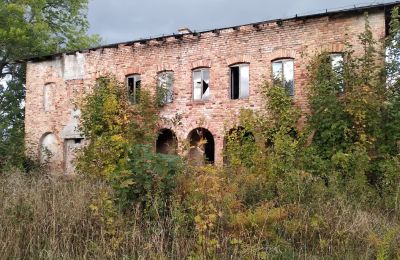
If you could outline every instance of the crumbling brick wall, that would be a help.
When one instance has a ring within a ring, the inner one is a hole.
[[[306,90],[307,64],[310,57],[317,51],[342,52],[346,39],[353,44],[357,52],[362,51],[358,42],[358,36],[364,29],[364,14],[354,12],[349,14],[289,20],[281,23],[274,22],[266,23],[255,26],[250,25],[199,34],[191,34],[180,37],[166,37],[163,41],[155,40],[133,43],[110,48],[100,48],[86,52],[59,56],[43,61],[28,61],[27,72],[26,117],[26,146],[29,153],[34,157],[38,158],[40,141],[46,133],[52,133],[57,137],[55,159],[56,172],[63,172],[67,166],[65,141],[81,137],[74,127],[78,121],[74,119],[74,102],[94,86],[97,78],[109,74],[114,74],[119,81],[124,81],[127,75],[140,74],[143,88],[155,88],[157,72],[166,70],[174,72],[174,101],[163,108],[161,115],[169,119],[178,115],[182,117],[180,126],[164,125],[173,130],[181,147],[190,131],[199,127],[207,129],[212,133],[215,143],[215,163],[221,165],[225,130],[235,126],[240,108],[262,109],[264,104],[259,87],[263,80],[270,80],[271,70],[271,61],[280,58],[293,58],[295,66],[295,89],[294,102],[306,112],[307,108]],[[230,100],[230,65],[243,62],[249,63],[250,73],[250,97],[242,100]],[[192,94],[193,89],[192,70],[201,67],[210,67],[210,99],[206,101],[193,101]],[[385,17],[383,11],[376,10],[368,15],[375,39],[385,37]],[[50,93],[45,93],[44,86],[51,84]],[[51,99],[45,110],[45,99]]]

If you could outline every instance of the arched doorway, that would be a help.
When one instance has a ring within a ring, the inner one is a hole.
[[[159,133],[156,143],[156,151],[157,153],[174,155],[177,154],[177,139],[175,134],[172,130],[168,129],[162,129]]]
[[[204,128],[196,128],[189,133],[188,138],[190,144],[190,148],[188,156],[191,164],[194,165],[199,165],[197,166],[203,165],[207,163],[213,164],[215,160],[215,145],[214,138],[210,131]]]

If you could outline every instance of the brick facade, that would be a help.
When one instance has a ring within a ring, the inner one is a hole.
[[[294,75],[295,87],[294,102],[303,109],[307,109],[305,86],[307,78],[307,64],[311,55],[322,50],[330,52],[342,52],[346,39],[353,44],[357,53],[361,51],[357,36],[364,30],[364,18],[362,12],[350,12],[350,13],[312,17],[305,19],[291,19],[280,22],[265,22],[257,26],[249,25],[196,34],[186,34],[180,37],[173,36],[141,42],[94,49],[89,51],[55,56],[43,61],[29,61],[27,68],[26,120],[26,147],[33,156],[38,157],[40,142],[45,134],[50,133],[54,134],[57,140],[53,164],[56,171],[63,172],[66,167],[65,157],[67,140],[72,140],[80,137],[74,128],[77,121],[74,115],[74,101],[95,85],[96,79],[107,74],[114,74],[119,80],[124,81],[127,75],[140,74],[143,88],[154,88],[156,84],[156,74],[166,70],[174,72],[173,103],[166,105],[162,111],[162,116],[172,118],[177,114],[182,117],[180,126],[167,125],[163,127],[172,129],[176,135],[180,145],[186,140],[190,131],[199,127],[207,128],[212,134],[215,142],[215,160],[218,165],[222,163],[223,142],[226,130],[234,127],[237,122],[237,116],[241,108],[262,109],[263,103],[259,87],[263,79],[270,80],[271,70],[271,61],[280,58],[293,58],[295,69]],[[250,90],[249,98],[241,100],[230,100],[230,64],[248,63],[250,72],[249,86]],[[193,101],[192,94],[193,89],[192,70],[201,67],[208,67],[210,72],[210,97],[208,101]],[[379,39],[385,36],[385,15],[383,10],[374,9],[369,11],[369,18],[374,38]]]

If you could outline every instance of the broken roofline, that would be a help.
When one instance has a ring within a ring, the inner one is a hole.
[[[400,4],[400,1],[392,1],[394,2],[376,4],[366,5],[357,7],[355,4],[353,8],[341,9],[330,11],[326,10],[325,12],[316,13],[307,15],[298,16],[297,14],[293,17],[281,19],[274,19],[258,22],[239,25],[196,32],[196,31],[187,33],[179,34],[173,34],[156,37],[149,38],[117,43],[104,45],[85,49],[77,50],[66,52],[62,52],[54,54],[36,57],[27,58],[22,60],[16,61],[23,63],[29,61],[41,61],[48,60],[65,55],[72,55],[78,52],[84,53],[101,49],[113,48],[117,48],[120,46],[126,46],[133,45],[136,43],[145,44],[150,41],[163,41],[167,38],[172,38],[181,39],[185,36],[189,35],[198,36],[205,33],[214,33],[219,34],[220,31],[234,29],[232,30],[237,30],[241,27],[249,26],[253,26],[258,29],[260,25],[272,23],[276,23],[279,25],[286,21],[297,20],[303,20],[322,17],[334,15],[339,14],[345,14],[365,12],[369,10],[374,10],[381,9],[385,11],[387,7],[388,8],[394,7],[396,5]]]

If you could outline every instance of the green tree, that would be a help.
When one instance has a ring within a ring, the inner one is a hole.
[[[25,95],[25,68],[24,64],[18,64],[19,60],[26,58],[64,51],[90,47],[99,43],[100,39],[98,35],[86,36],[89,25],[86,16],[88,4],[88,0],[4,0],[0,2],[0,81],[4,83],[0,88],[0,166],[8,162],[15,165],[21,164],[23,156],[24,119],[23,102]]]

